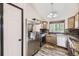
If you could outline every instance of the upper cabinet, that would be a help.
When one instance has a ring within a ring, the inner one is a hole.
[[[78,12],[75,16],[75,29],[79,29],[79,14]]]
[[[74,29],[75,27],[75,16],[68,18],[68,29]]]
[[[42,29],[47,29],[48,22],[46,21],[42,21]]]
[[[66,19],[65,22],[65,29],[79,29],[79,13],[77,13],[77,14],[71,17]]]

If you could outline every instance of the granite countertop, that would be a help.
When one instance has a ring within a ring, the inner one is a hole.
[[[75,35],[68,35],[69,37],[70,38],[74,40],[79,42],[79,36]]]
[[[58,34],[66,35],[72,39],[76,41],[79,41],[79,35],[77,34],[65,33],[60,33]],[[46,36],[51,36],[52,34],[50,34]],[[53,32],[54,36],[55,34]]]

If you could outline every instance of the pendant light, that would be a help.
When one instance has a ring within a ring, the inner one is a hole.
[[[49,15],[48,13],[47,18],[53,18],[57,17],[57,12],[54,10],[53,3],[49,4],[51,5],[51,9]]]

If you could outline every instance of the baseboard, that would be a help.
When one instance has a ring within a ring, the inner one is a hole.
[[[68,50],[66,47],[58,46],[57,44],[58,47]]]

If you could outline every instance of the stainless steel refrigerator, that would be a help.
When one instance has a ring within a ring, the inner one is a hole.
[[[28,29],[28,56],[32,56],[36,54],[39,50],[40,48],[40,44],[39,33],[35,31],[33,31],[33,26],[35,25],[31,20],[30,23],[29,21],[27,25]]]

